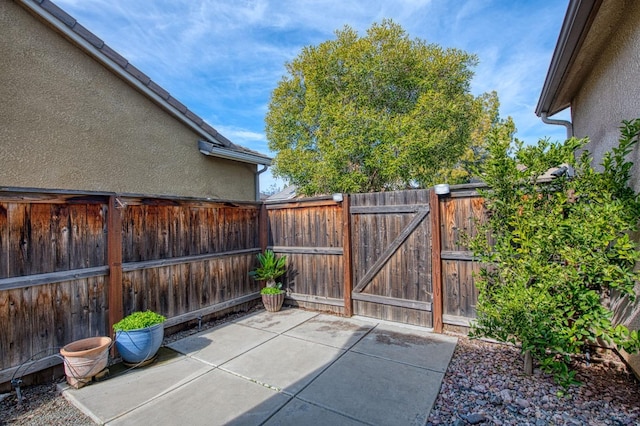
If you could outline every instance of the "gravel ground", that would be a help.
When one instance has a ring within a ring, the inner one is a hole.
[[[459,342],[443,382],[441,390],[427,424],[432,425],[463,425],[474,424],[497,425],[640,425],[640,394],[637,381],[614,354],[599,355],[587,367],[584,362],[575,364],[582,386],[573,386],[566,390],[554,383],[551,377],[538,371],[531,376],[522,375],[522,361],[517,349],[511,346],[469,339],[458,336]],[[58,394],[55,383],[22,388],[23,402],[19,407],[15,393],[0,395],[0,425],[93,425],[92,421]],[[197,328],[173,334],[165,339],[165,344],[198,332]],[[203,330],[238,317],[244,314],[234,314],[223,319],[202,324]]]
[[[459,342],[444,379],[440,392],[428,421],[432,425],[455,425],[478,424],[507,425],[640,425],[640,395],[636,379],[615,354],[609,352],[594,356],[588,367],[583,360],[576,361],[573,366],[582,385],[565,389],[555,384],[552,377],[537,370],[530,377],[522,373],[523,362],[518,349],[511,346],[459,337]]]
[[[21,389],[23,398],[21,407],[19,406],[15,392],[8,394],[0,403],[0,425],[94,425],[95,423],[72,405],[62,396],[58,393],[55,382],[50,384],[26,387]]]

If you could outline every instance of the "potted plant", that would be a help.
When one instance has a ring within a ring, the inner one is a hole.
[[[268,250],[257,255],[259,266],[249,273],[255,280],[266,281],[266,286],[261,289],[262,300],[265,307],[269,312],[277,312],[281,307],[284,301],[285,293],[281,283],[276,283],[276,279],[285,274],[287,269],[286,262],[286,256],[277,257],[272,250]]]
[[[163,322],[167,319],[163,316],[150,310],[144,312],[140,311],[132,313],[113,325],[116,346],[125,363],[140,365],[152,359],[156,354],[162,343],[164,335],[164,331]]]

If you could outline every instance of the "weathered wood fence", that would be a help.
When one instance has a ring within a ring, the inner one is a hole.
[[[348,234],[348,201],[336,202],[329,196],[290,202],[265,203],[266,218],[262,236],[267,248],[272,249],[276,254],[288,256],[289,269],[283,280],[284,287],[287,291],[287,299],[289,303],[306,308],[336,313],[351,316],[349,292],[345,293],[345,282],[349,281],[350,267]]]
[[[260,205],[255,203],[233,203],[192,199],[155,198],[67,192],[0,191],[0,355],[0,383],[10,380],[18,367],[32,356],[39,360],[29,368],[30,372],[60,363],[58,358],[50,355],[59,347],[79,338],[111,334],[111,325],[132,311],[151,309],[168,316],[167,327],[202,317],[259,299],[259,284],[248,277],[247,272],[254,266],[256,253],[260,251],[258,233]]]
[[[473,186],[453,187],[450,195],[439,197],[429,190],[343,195],[343,200],[326,197],[281,202],[239,203],[212,200],[15,189],[0,189],[0,384],[9,381],[21,364],[33,356],[38,361],[29,367],[30,372],[60,363],[53,350],[79,338],[111,334],[111,324],[133,311],[151,309],[168,316],[167,327],[258,303],[260,285],[247,275],[255,265],[255,255],[267,247],[288,256],[289,269],[284,281],[288,304],[349,316],[354,314],[431,327],[438,331],[449,326],[466,326],[475,315],[476,292],[472,274],[477,268],[460,240],[464,234],[473,234],[475,219],[482,217],[484,207]]]
[[[483,220],[484,214],[484,202],[477,192],[478,185],[460,185],[452,188],[450,196],[440,197],[439,202],[441,252],[439,256],[441,264],[442,282],[443,323],[452,326],[458,326],[469,327],[469,320],[476,317],[477,290],[474,284],[473,274],[479,272],[479,263],[473,261],[473,255],[466,249],[465,236],[476,236],[476,223]]]
[[[424,190],[362,194],[354,194],[351,198],[351,221],[354,287],[352,291],[352,297],[356,314],[429,327],[433,326],[433,308],[434,294],[432,260],[432,236],[438,232],[433,232],[433,210],[437,210],[437,197],[431,200],[432,191]]]
[[[464,249],[463,235],[475,235],[475,223],[483,216],[483,203],[476,190],[479,185],[458,185],[446,196],[437,196],[432,190],[418,190],[345,195],[342,201],[335,202],[331,197],[265,203],[267,220],[263,227],[265,246],[289,257],[290,270],[284,280],[289,302],[302,307],[348,315],[354,314],[434,328],[437,332],[448,326],[468,327],[470,319],[474,318],[477,292],[473,283],[473,273],[479,269],[470,253]]]

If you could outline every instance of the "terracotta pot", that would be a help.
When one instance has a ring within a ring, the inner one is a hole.
[[[68,384],[78,389],[91,381],[92,377],[96,375],[106,368],[108,361],[108,350],[112,340],[108,337],[92,337],[72,342],[64,346],[60,351],[61,354],[64,358],[64,367]]]
[[[276,312],[280,310],[283,304],[285,296],[285,292],[281,292],[280,294],[262,294],[262,301],[267,311],[272,312]]]

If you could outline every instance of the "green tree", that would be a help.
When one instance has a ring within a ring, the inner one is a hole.
[[[490,135],[495,132],[499,133],[501,138],[511,140],[516,131],[515,125],[511,117],[502,120],[499,115],[499,102],[497,93],[493,91],[479,96],[476,100],[475,106],[477,110],[475,123],[473,124],[468,144],[458,161],[453,168],[444,167],[438,171],[434,178],[434,182],[447,182],[451,184],[458,184],[469,183],[472,178],[481,179],[485,162],[489,154],[488,149]]]
[[[475,56],[456,49],[445,49],[418,39],[410,39],[400,26],[389,20],[385,20],[380,24],[374,24],[362,38],[348,26],[336,32],[336,39],[304,48],[296,59],[285,65],[288,73],[273,91],[266,119],[266,132],[270,149],[275,152],[274,174],[298,186],[300,192],[307,195],[336,192],[365,192],[405,188],[414,182],[424,187],[444,175],[441,171],[455,166],[470,144],[470,139],[482,108],[469,90],[472,69],[477,61]]]
[[[604,303],[613,289],[634,298],[634,282],[640,278],[640,273],[633,269],[640,256],[637,245],[628,236],[637,230],[640,217],[640,198],[628,185],[631,163],[625,159],[639,139],[640,120],[624,123],[619,145],[605,155],[602,164],[603,172],[592,169],[588,151],[578,157],[574,154],[585,145],[586,140],[569,139],[563,143],[552,143],[544,139],[534,146],[525,146],[496,131],[491,133],[484,178],[490,189],[482,192],[488,213],[486,221],[469,245],[484,265],[476,281],[479,291],[477,310],[478,316],[472,334],[522,344],[522,352],[531,354],[545,370],[552,371],[563,385],[573,382],[573,372],[569,370],[569,355],[582,352],[589,345],[601,340],[615,343],[630,351],[637,351],[639,346],[638,333],[612,323],[612,313]],[[548,182],[539,179],[547,170],[563,163],[567,165],[567,173]]]

